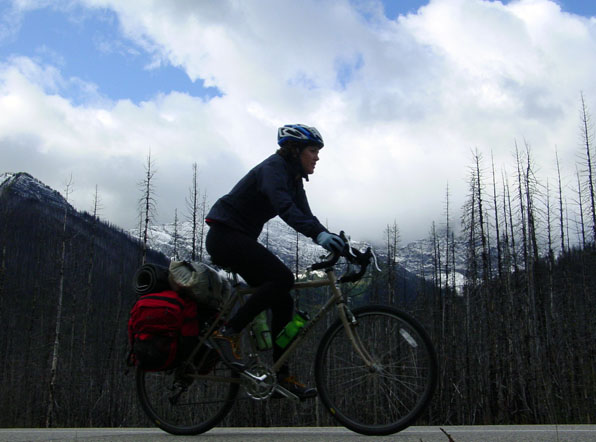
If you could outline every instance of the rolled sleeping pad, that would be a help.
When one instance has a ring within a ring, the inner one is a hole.
[[[169,271],[167,267],[154,264],[143,264],[136,272],[133,278],[133,286],[135,293],[139,296],[145,295],[151,293],[158,293],[167,290],[171,290],[168,278]]]

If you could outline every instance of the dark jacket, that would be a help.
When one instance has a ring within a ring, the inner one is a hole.
[[[265,223],[269,220],[278,215],[289,225],[297,231],[315,240],[318,234],[326,229],[312,213],[307,200],[303,185],[301,169],[298,164],[292,164],[278,154],[273,154],[248,172],[234,187],[231,192],[219,199],[210,210],[206,218],[208,223],[218,222],[243,232],[256,240],[259,236]]]

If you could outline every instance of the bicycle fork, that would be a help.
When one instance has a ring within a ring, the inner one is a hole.
[[[378,367],[372,355],[368,351],[366,347],[363,343],[355,328],[357,326],[358,322],[354,315],[346,304],[342,302],[338,306],[339,315],[344,326],[346,333],[354,348],[371,373],[372,372],[377,371]]]

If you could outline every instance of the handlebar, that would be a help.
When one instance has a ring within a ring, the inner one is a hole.
[[[331,269],[338,261],[343,256],[349,263],[358,266],[360,270],[354,271],[350,271],[339,278],[338,282],[355,282],[361,279],[364,275],[372,259],[376,260],[370,246],[364,253],[350,246],[348,239],[342,230],[339,235],[346,245],[342,251],[338,252],[332,252],[326,260],[313,264],[308,268],[312,270]]]

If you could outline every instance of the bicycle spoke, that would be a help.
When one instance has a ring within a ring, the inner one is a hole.
[[[367,379],[366,376],[367,375],[363,375],[358,378],[348,378],[344,381],[339,382],[337,385],[339,387],[347,387],[347,391],[351,390],[355,390],[361,385],[365,383]]]

